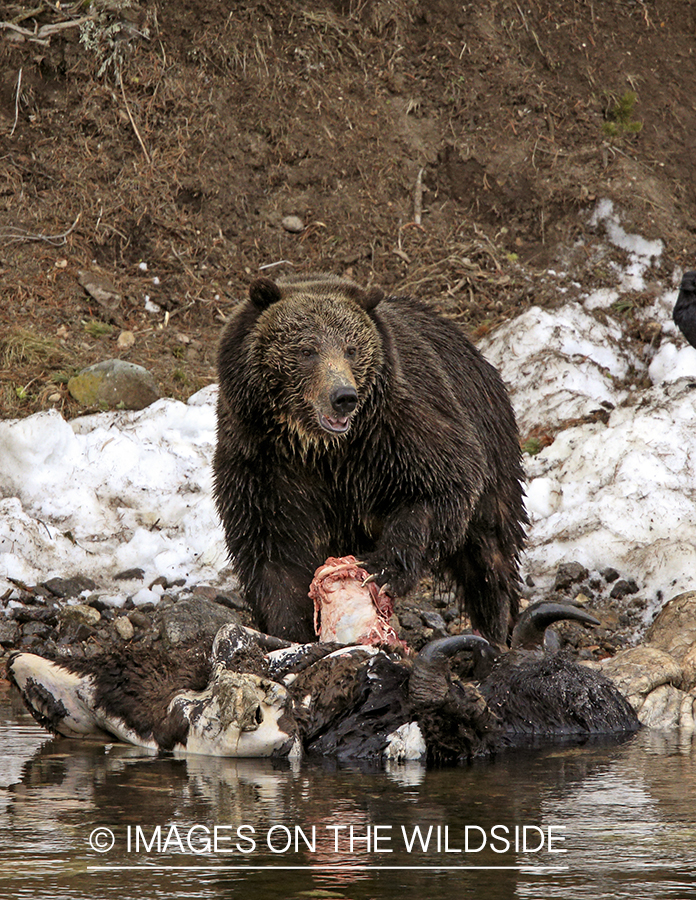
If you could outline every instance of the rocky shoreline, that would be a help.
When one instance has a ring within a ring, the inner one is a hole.
[[[189,585],[160,578],[146,586],[140,569],[123,572],[115,579],[121,590],[105,589],[84,574],[49,579],[35,586],[13,581],[0,599],[4,614],[0,615],[0,660],[5,662],[14,651],[22,650],[51,657],[92,657],[127,644],[170,650],[197,642],[211,646],[218,629],[229,623],[256,627],[250,608],[233,586]],[[588,608],[603,624],[589,629],[568,621],[553,625],[563,647],[581,662],[608,675],[631,702],[643,724],[653,728],[680,728],[689,732],[696,730],[696,591],[684,592],[667,602],[652,623],[647,622],[649,604],[631,578],[621,578],[614,569],[591,573],[576,562],[559,565],[553,587],[543,595],[528,583],[524,588],[523,604],[545,600],[573,602]],[[470,627],[450,595],[424,583],[417,593],[396,603],[393,625],[412,649],[418,650],[429,640],[460,633]]]
[[[233,586],[187,585],[181,580],[170,583],[162,577],[145,586],[142,570],[132,569],[119,574],[108,589],[84,574],[51,578],[34,586],[14,581],[1,598],[4,615],[0,614],[0,660],[17,649],[60,656],[90,657],[129,641],[148,646],[161,642],[165,648],[190,642],[201,636],[212,639],[218,628],[230,622],[255,627],[252,611]],[[603,622],[601,627],[588,631],[573,623],[562,623],[556,626],[564,643],[582,659],[599,661],[635,643],[648,602],[639,594],[635,580],[620,578],[614,569],[592,574],[576,562],[559,566],[552,590],[541,594],[528,584],[524,586],[523,604],[544,599],[570,600],[586,606]],[[416,650],[429,640],[459,633],[470,627],[452,594],[426,583],[413,595],[396,603],[396,627],[402,637]],[[157,602],[142,601],[149,593]]]

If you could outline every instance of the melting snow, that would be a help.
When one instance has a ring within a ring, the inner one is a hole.
[[[68,423],[56,412],[44,412],[20,421],[0,422],[0,483],[5,500],[0,500],[0,574],[32,583],[57,575],[65,576],[79,572],[103,583],[127,568],[143,568],[147,582],[163,575],[170,579],[212,580],[226,563],[224,542],[211,495],[212,481],[211,461],[215,436],[214,385],[193,396],[187,404],[162,399],[140,412],[109,412],[79,418]]]
[[[481,347],[509,384],[523,435],[536,425],[551,430],[603,407],[609,420],[561,429],[552,445],[526,460],[531,527],[524,569],[543,587],[551,582],[559,562],[577,560],[592,570],[611,566],[634,579],[656,600],[696,586],[696,448],[694,426],[696,395],[696,350],[686,345],[670,319],[680,272],[671,286],[660,285],[654,305],[645,314],[663,324],[663,343],[652,359],[636,354],[609,316],[599,322],[596,310],[609,309],[624,291],[644,287],[649,268],[660,256],[662,245],[625,232],[608,202],[599,203],[593,221],[604,226],[609,239],[628,253],[628,264],[617,290],[596,291],[553,312],[534,308],[500,328]],[[211,463],[215,434],[215,386],[209,386],[185,403],[162,399],[143,411],[101,413],[65,422],[57,412],[45,412],[20,421],[0,421],[0,525],[0,577],[35,583],[56,575],[86,574],[113,593],[110,602],[123,603],[123,591],[110,580],[120,571],[137,566],[145,571],[145,586],[159,576],[216,583],[227,563],[223,537],[213,504]],[[622,381],[631,370],[647,374],[651,387],[629,391]],[[136,602],[156,600],[159,593],[143,588]]]

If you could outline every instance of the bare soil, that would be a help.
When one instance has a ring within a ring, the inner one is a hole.
[[[596,198],[613,198],[629,229],[664,241],[663,270],[693,266],[696,201],[696,68],[694,64],[695,0],[480,0],[476,4],[441,0],[248,0],[241,2],[95,0],[70,4],[3,3],[0,43],[0,418],[18,417],[54,407],[70,418],[83,412],[65,388],[68,377],[86,365],[117,356],[151,369],[164,395],[184,399],[215,378],[216,341],[226,315],[256,275],[319,269],[418,295],[461,321],[474,337],[533,304],[552,305],[560,301],[554,282],[540,277],[551,265],[571,272],[584,288],[612,284],[615,274],[588,219]],[[82,271],[107,278],[116,294],[98,302],[79,284]],[[651,339],[640,332],[625,307],[617,313],[630,340]],[[287,231],[286,216],[300,218],[302,231]]]

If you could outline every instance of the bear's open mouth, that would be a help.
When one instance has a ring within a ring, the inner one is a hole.
[[[319,416],[319,424],[323,429],[332,433],[344,433],[350,428],[350,417],[331,417],[321,414]]]

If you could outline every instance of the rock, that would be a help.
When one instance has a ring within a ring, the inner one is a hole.
[[[78,574],[69,578],[54,577],[42,583],[42,586],[46,588],[55,596],[61,598],[68,598],[77,597],[84,591],[92,591],[97,589],[98,585],[93,580],[86,576]]]
[[[100,273],[88,270],[80,270],[78,273],[78,281],[85,291],[103,307],[109,311],[115,310],[119,305],[121,301],[121,295],[111,281],[104,275]]]
[[[159,628],[164,645],[168,648],[181,644],[186,644],[197,639],[212,640],[220,627],[228,623],[240,624],[239,616],[234,612],[214,602],[200,598],[184,599],[163,609],[157,608],[155,614],[155,626]]]
[[[56,607],[28,607],[16,607],[11,610],[11,618],[21,624],[29,622],[40,622],[50,625],[56,625],[58,622],[58,611]]]
[[[4,618],[0,618],[0,644],[4,647],[11,647],[15,646],[19,639],[20,635],[20,625],[15,621],[11,620]]]
[[[578,562],[570,562],[559,565],[556,575],[554,585],[554,590],[563,590],[568,588],[573,584],[581,582],[587,579],[589,575],[588,570]]]
[[[84,622],[71,621],[67,621],[61,625],[60,634],[59,645],[70,648],[70,655],[77,655],[78,645],[97,635],[97,630]]]
[[[55,635],[55,630],[48,625],[39,621],[33,621],[25,624],[22,629],[22,638],[36,637],[42,639],[46,639]]]
[[[282,227],[287,231],[291,233],[301,233],[304,229],[304,222],[298,216],[290,215],[284,217],[281,222]]]
[[[621,579],[615,583],[610,593],[610,597],[617,599],[619,599],[629,594],[637,593],[639,589],[637,583],[632,579]]]
[[[143,367],[117,359],[110,359],[86,368],[68,381],[68,390],[75,400],[87,406],[98,406],[105,405],[112,408],[120,408],[136,410],[142,409],[157,400],[160,396],[153,375]]]
[[[101,613],[94,607],[82,604],[78,604],[73,606],[65,606],[59,613],[61,624],[67,625],[72,623],[93,626],[97,624],[101,619]]]
[[[128,618],[132,625],[139,628],[148,629],[151,625],[151,620],[141,609],[137,609],[128,613]]]
[[[611,567],[608,567],[602,570],[601,574],[607,583],[612,583],[619,578],[619,572],[615,569]]]
[[[641,707],[637,711],[639,720],[647,727],[664,729],[682,726],[694,730],[694,701],[696,697],[692,694],[688,694],[669,684],[664,684],[652,691],[645,699]]]
[[[680,688],[682,681],[682,668],[670,655],[663,651],[652,647],[639,646],[618,653],[613,658],[603,661],[599,667],[602,672],[613,680],[639,714],[646,696],[658,687],[667,684]]]
[[[145,575],[143,568],[131,568],[114,575],[114,580],[143,580]]]
[[[417,630],[422,628],[422,621],[420,616],[414,612],[409,610],[400,610],[399,617],[400,623],[403,628],[410,630]]]
[[[92,607],[97,610],[101,613],[103,618],[105,612],[112,611],[110,606],[102,600],[99,596],[95,595],[85,600],[85,605]]]
[[[113,621],[114,628],[121,639],[125,641],[131,640],[134,636],[134,627],[128,616],[119,616]]]
[[[132,331],[124,330],[119,335],[117,341],[117,345],[120,350],[129,350],[135,343],[135,337]]]
[[[443,618],[439,613],[431,611],[423,611],[421,614],[421,618],[424,624],[434,632],[436,637],[443,637],[447,635],[447,627]]]
[[[646,633],[645,640],[650,645],[668,653],[679,662],[683,661],[686,655],[696,642],[696,591],[690,591],[679,595],[670,600],[662,609]]]

